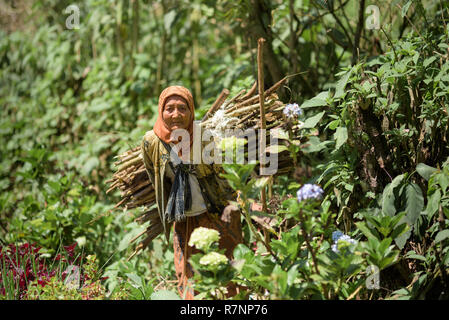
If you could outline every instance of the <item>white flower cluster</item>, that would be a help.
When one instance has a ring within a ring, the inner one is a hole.
[[[218,231],[216,230],[203,227],[200,227],[195,229],[192,233],[188,244],[193,247],[194,246],[200,250],[204,250],[208,248],[212,243],[216,241],[218,242],[220,237]]]
[[[331,247],[331,248],[335,253],[339,253],[341,248],[342,250],[344,247],[348,247],[352,245],[356,245],[357,241],[353,239],[349,236],[345,234],[338,230],[339,231],[334,231],[332,234],[332,239],[334,243]]]
[[[217,252],[210,252],[202,257],[199,262],[201,265],[205,265],[215,267],[219,266],[221,264],[227,264],[228,262],[228,260],[226,256]]]
[[[297,118],[303,115],[303,110],[299,107],[297,103],[293,103],[295,104],[287,104],[283,110],[284,115],[288,118]]]
[[[305,184],[304,186],[300,188],[297,192],[297,196],[298,202],[300,202],[306,199],[321,199],[322,197],[323,192],[322,188],[317,185],[309,184]]]

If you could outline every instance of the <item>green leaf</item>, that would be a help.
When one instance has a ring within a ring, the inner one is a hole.
[[[142,287],[142,281],[140,277],[133,273],[127,273],[126,275],[135,285],[138,288]]]
[[[391,233],[391,237],[394,239],[395,239],[401,236],[407,231],[409,230],[408,224],[407,223],[403,223],[394,229],[395,230]],[[408,237],[407,238],[408,240]]]
[[[181,300],[181,299],[175,292],[167,290],[158,290],[160,291],[153,292],[151,295],[150,300]]]
[[[444,172],[442,172],[438,175],[437,180],[438,182],[441,187],[444,194],[445,194],[447,189],[449,185],[449,175],[448,175]]]
[[[438,58],[436,56],[432,56],[429,58],[425,59],[423,63],[423,67],[426,68]]]
[[[430,178],[430,176],[438,169],[429,166],[423,163],[419,163],[416,168],[416,170],[424,179],[428,181]]]
[[[337,150],[346,142],[348,138],[348,134],[347,129],[346,127],[338,127],[334,135],[334,139],[336,140],[336,144],[335,149]]]
[[[367,226],[365,222],[357,222],[355,223],[358,229],[369,239],[374,239],[378,237],[367,227]]]
[[[318,152],[324,149],[325,149],[327,144],[334,143],[331,141],[325,141],[321,142],[318,136],[310,136],[308,141],[304,144],[301,147],[302,152],[305,153],[311,153]]]
[[[426,260],[426,258],[424,256],[416,254],[414,251],[411,251],[406,254],[405,258],[409,259],[413,259],[420,260],[425,262]]]
[[[302,103],[300,107],[303,108],[301,109],[308,108],[322,106],[326,106],[327,104],[327,99],[329,96],[329,91],[325,91],[318,94],[318,95],[313,98],[306,101]]]
[[[334,97],[336,99],[340,98],[344,96],[346,92],[345,89],[346,86],[350,76],[351,76],[352,72],[353,69],[351,69],[337,82],[336,89]]]
[[[404,247],[411,234],[411,232],[412,231],[408,230],[404,233],[403,233],[394,239],[395,242],[398,247],[398,248],[402,250]]]
[[[426,210],[425,210],[430,219],[430,217],[432,217],[439,208],[439,206],[441,198],[441,194],[439,190],[436,190],[430,197],[427,204]]]
[[[424,207],[424,200],[421,189],[418,185],[414,183],[409,183],[406,188],[406,209],[408,221],[413,225],[416,221]]]
[[[328,124],[329,129],[334,130],[340,125],[341,121],[340,119],[336,119],[329,123],[329,126]]]
[[[307,119],[304,124],[303,127],[304,128],[315,128],[315,127],[324,115],[325,113],[325,111],[319,113],[312,117]]]
[[[244,259],[235,259],[237,260],[232,260],[231,263],[230,263],[233,268],[237,270],[238,273],[240,273],[242,269],[245,264],[246,260]]]
[[[442,241],[448,238],[449,236],[449,230],[443,230],[439,232],[435,238],[435,242],[437,243]]]
[[[379,247],[379,251],[383,254],[384,254],[390,245],[392,241],[392,239],[388,237],[388,238],[383,239],[380,244]]]
[[[271,153],[280,153],[284,151],[288,151],[288,147],[284,145],[271,145],[266,148],[266,152]]]
[[[392,182],[387,185],[384,190],[382,196],[382,212],[387,215],[392,216],[396,213],[396,209],[394,205],[395,200],[394,189],[395,188],[400,184],[404,177],[404,173],[394,178]]]

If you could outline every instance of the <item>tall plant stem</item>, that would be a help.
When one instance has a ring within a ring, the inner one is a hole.
[[[242,201],[240,205],[244,212],[243,211],[243,215],[251,231],[257,239],[259,241],[264,245],[267,250],[276,261],[277,263],[281,265],[281,262],[277,256],[272,250],[268,243],[264,240],[254,227],[253,222],[252,224],[251,218],[249,214],[249,209],[244,204],[248,203],[247,199],[242,199]]]
[[[305,220],[303,214],[302,209],[300,209],[299,214],[299,216],[301,224],[301,230],[306,243],[307,248],[309,251],[311,253],[314,266],[316,273],[319,274],[319,270],[315,252],[311,246],[309,240],[309,239],[305,226]]]

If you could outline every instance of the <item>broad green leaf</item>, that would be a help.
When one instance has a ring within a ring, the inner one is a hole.
[[[309,153],[318,152],[322,150],[326,147],[327,144],[334,143],[331,141],[325,141],[321,142],[318,136],[310,136],[308,141],[304,144],[301,147],[302,152],[305,153]]]
[[[237,270],[238,273],[240,273],[242,269],[245,264],[246,260],[244,259],[239,259],[235,260],[235,259],[230,262],[230,263],[233,268]]]
[[[399,249],[401,249],[401,251],[404,247],[411,234],[411,233],[410,229],[408,230],[397,237],[394,240]]]
[[[355,223],[358,229],[369,239],[374,239],[378,237],[373,233],[372,232],[367,226],[365,222],[357,222]]]
[[[438,175],[437,180],[442,189],[443,193],[446,193],[446,191],[449,185],[449,175],[448,175],[444,172],[442,172]]]
[[[335,149],[337,150],[346,142],[348,138],[348,134],[347,129],[346,127],[338,127],[334,135],[334,139],[336,140],[336,144]]]
[[[392,239],[388,237],[388,238],[383,239],[380,244],[379,246],[379,250],[383,255],[387,249],[390,245],[392,241]]]
[[[181,299],[175,292],[167,290],[158,290],[160,291],[153,292],[151,295],[150,300],[181,300]]]
[[[382,196],[382,212],[387,215],[392,216],[396,213],[396,209],[394,205],[395,200],[394,189],[396,187],[400,184],[404,177],[404,173],[394,178],[392,182],[387,185],[384,190]]]
[[[409,183],[406,188],[406,209],[408,221],[413,225],[416,221],[424,207],[424,198],[421,190],[418,185],[414,183]]]
[[[133,273],[127,273],[126,275],[135,285],[138,288],[142,287],[142,279],[140,277]]]
[[[426,210],[425,210],[430,219],[431,216],[432,217],[439,208],[439,206],[441,198],[441,194],[439,190],[437,190],[429,197],[427,205]]]
[[[324,115],[325,113],[325,111],[319,113],[312,117],[307,119],[304,124],[303,127],[304,128],[315,128],[315,127]]]
[[[313,98],[306,101],[302,103],[300,107],[303,108],[301,109],[308,108],[322,106],[326,106],[327,104],[327,99],[329,96],[329,91],[325,91],[323,92],[322,92]]]
[[[346,92],[345,89],[346,86],[350,76],[351,76],[352,72],[353,69],[351,69],[337,82],[336,89],[334,97],[336,99],[340,98],[344,96]]]
[[[448,238],[449,236],[449,230],[443,230],[439,232],[435,238],[435,242],[437,242],[437,243],[442,241]]]
[[[333,121],[329,123],[328,127],[330,128],[328,129],[334,130],[340,125],[341,121],[340,119],[336,119],[338,120],[333,120]]]
[[[417,254],[413,251],[409,252],[408,252],[406,256],[407,259],[415,259],[423,261],[426,261],[426,258],[424,256]]]
[[[401,236],[406,232],[409,231],[409,227],[407,223],[403,223],[401,224],[395,228],[393,232],[392,231],[391,236],[394,240],[395,239]],[[408,240],[408,237],[407,238]]]
[[[416,171],[425,179],[428,181],[430,178],[430,177],[437,169],[427,165],[423,163],[419,163],[416,167]]]
[[[428,67],[430,64],[434,62],[437,58],[436,56],[431,56],[431,57],[424,60],[423,65],[424,68]]]

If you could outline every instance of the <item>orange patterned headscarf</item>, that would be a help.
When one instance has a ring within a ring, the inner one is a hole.
[[[156,135],[163,141],[167,143],[171,142],[170,137],[171,131],[164,121],[162,115],[166,101],[170,96],[176,95],[182,97],[186,101],[191,113],[191,119],[190,124],[187,130],[189,131],[191,137],[190,141],[191,145],[193,141],[193,131],[194,109],[194,102],[193,97],[190,91],[186,88],[182,86],[169,86],[161,92],[159,99],[158,108],[158,116],[155,124],[153,128]]]

